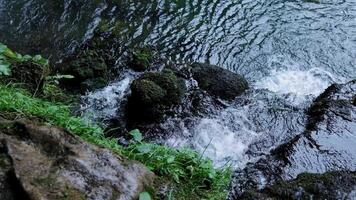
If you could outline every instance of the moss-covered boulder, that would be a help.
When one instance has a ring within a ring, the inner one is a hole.
[[[150,66],[151,62],[152,62],[153,58],[152,52],[147,48],[143,48],[143,49],[137,51],[131,52],[129,57],[128,66],[129,67],[134,70],[139,72],[147,70]]]
[[[91,90],[95,89],[100,88],[106,85],[108,81],[108,67],[105,60],[99,53],[94,50],[90,50],[78,55],[74,57],[67,58],[65,62],[61,65],[60,70],[60,74],[67,74],[75,77],[72,79],[63,80],[62,83],[66,86],[72,90],[79,90],[83,92],[87,90]]]
[[[178,78],[172,71],[168,70],[164,70],[163,72],[152,72],[146,73],[139,78],[134,81],[131,86],[131,96],[129,97],[128,110],[129,121],[134,123],[153,122],[160,121],[166,109],[175,104],[179,104],[183,95],[185,90],[185,86],[183,81]]]
[[[229,100],[233,99],[244,92],[248,88],[248,84],[245,78],[240,75],[214,65],[205,64],[201,63],[194,63],[191,65],[192,77],[197,81],[200,88],[207,91],[211,95],[217,96],[222,99]]]

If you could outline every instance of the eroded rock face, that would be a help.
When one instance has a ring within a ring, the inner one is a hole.
[[[244,92],[248,88],[248,84],[246,80],[243,76],[234,73],[228,70],[212,65],[200,63],[193,63],[192,66],[192,72],[193,78],[197,81],[200,88],[207,91],[210,94],[226,100],[231,100]]]
[[[0,179],[2,180],[0,184],[0,199],[9,200],[21,197],[21,199],[69,199],[73,200],[80,199],[90,199],[101,200],[112,199],[129,200],[138,198],[139,194],[152,184],[154,177],[153,173],[148,171],[143,165],[133,161],[128,160],[115,154],[111,151],[83,142],[77,137],[62,129],[54,127],[37,125],[29,121],[24,120],[16,121],[12,121],[0,120]]]
[[[315,100],[313,104],[307,111],[308,118],[303,132],[295,137],[291,140],[275,149],[255,163],[248,164],[246,168],[235,173],[232,185],[232,191],[230,195],[230,199],[240,199],[253,191],[261,192],[265,188],[270,187],[276,183],[290,180],[295,178],[300,174],[305,172],[312,173],[326,173],[332,171],[341,171],[352,172],[356,171],[356,108],[353,104],[353,99],[356,92],[356,80],[343,84],[335,84],[331,86]],[[356,184],[352,182],[351,187],[356,188]]]

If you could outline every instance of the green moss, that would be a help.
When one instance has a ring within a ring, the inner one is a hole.
[[[166,95],[166,91],[154,82],[149,80],[144,79],[141,79],[134,81],[131,87],[132,93],[138,97],[139,99],[140,97],[140,103],[144,104],[145,105],[150,105],[161,102],[162,100]]]
[[[51,176],[46,176],[48,177],[38,177],[34,179],[34,182],[35,184],[40,186],[43,187],[53,188],[56,184],[57,186],[57,182],[55,178]]]
[[[183,94],[185,89],[183,85],[183,84],[180,83],[180,81],[171,70],[165,70],[162,72],[155,72],[157,73],[150,72],[143,75],[140,79],[144,79],[149,80],[155,83],[165,90],[166,92],[166,97],[162,103],[168,105],[175,104],[179,103]]]
[[[74,188],[68,188],[70,187],[66,188],[63,192],[57,199],[60,200],[85,200],[87,199],[85,195],[86,194],[84,194],[78,190]]]
[[[136,71],[144,71],[148,69],[153,59],[153,56],[151,51],[147,48],[144,48],[138,51],[134,51],[131,56],[131,58],[128,64],[130,68],[131,68]]]
[[[109,74],[109,70],[107,58],[107,51],[101,50],[101,46],[96,49],[96,46],[91,47],[89,44],[90,47],[83,47],[85,49],[76,53],[76,54],[71,57],[66,58],[60,66],[59,70],[61,74],[71,75],[75,78],[69,79],[61,80],[62,85],[66,86],[67,89],[72,90],[79,90],[84,93],[88,90],[96,89],[100,88],[104,86],[108,83]]]
[[[0,154],[0,169],[5,170],[6,170],[11,166],[11,162],[9,158],[4,154]]]
[[[185,88],[184,82],[178,79],[172,71],[168,70],[162,72],[150,72],[146,73],[139,78],[135,80],[131,86],[132,95],[129,97],[128,112],[128,116],[130,124],[135,128],[136,124],[158,122],[162,119],[165,111],[171,106],[180,103],[184,93]]]

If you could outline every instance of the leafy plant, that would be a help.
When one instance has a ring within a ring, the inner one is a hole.
[[[142,133],[137,129],[130,131],[129,134],[134,137],[132,138],[137,142],[141,142],[143,138]]]
[[[151,197],[149,193],[147,192],[142,192],[139,196],[139,200],[151,200]]]
[[[13,51],[4,44],[0,42],[0,75],[5,75],[7,76],[11,74],[11,65],[15,63],[30,62],[44,67],[48,67],[49,63],[49,61],[41,56],[41,55],[32,56],[28,55],[22,55]]]

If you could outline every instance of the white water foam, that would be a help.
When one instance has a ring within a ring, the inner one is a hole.
[[[208,118],[202,118],[197,120],[194,126],[188,128],[181,125],[179,129],[183,132],[184,136],[177,134],[177,136],[167,140],[166,144],[170,146],[180,147],[185,146],[191,147],[197,151],[203,156],[211,159],[216,167],[222,167],[228,165],[234,167],[242,166],[250,160],[245,154],[248,148],[248,146],[254,139],[257,134],[254,130],[252,123],[247,119],[244,107],[240,110],[229,108],[220,113],[219,115]]]
[[[129,86],[132,80],[132,76],[126,76],[125,78],[117,82],[113,83],[106,87],[102,89],[97,91],[91,92],[82,97],[82,102],[81,109],[83,112],[83,116],[89,120],[106,119],[112,118],[116,116],[118,111],[119,105],[122,100],[129,90]]]
[[[260,89],[267,89],[270,91],[280,94],[289,94],[288,99],[293,103],[298,103],[302,102],[309,96],[315,97],[322,93],[330,84],[341,81],[336,77],[329,72],[326,71],[319,68],[313,68],[307,71],[297,70],[280,70],[282,71],[273,70],[270,75],[266,78],[260,81],[255,84],[255,88]]]
[[[241,136],[226,126],[218,119],[202,119],[199,124],[195,127],[194,131],[195,133],[193,147],[204,156],[211,158],[214,162],[217,167],[221,167],[225,165],[237,165],[237,163],[242,164],[240,163],[246,159],[242,159],[244,154],[247,149],[249,141],[244,140]]]

